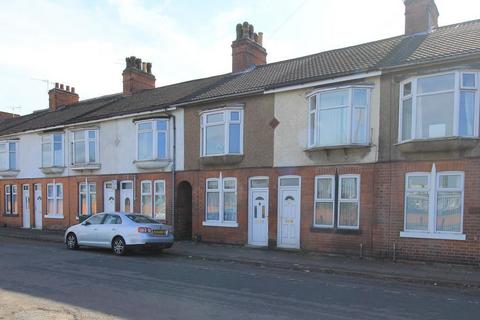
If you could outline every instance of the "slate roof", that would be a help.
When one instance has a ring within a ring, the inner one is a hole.
[[[174,84],[140,92],[128,97],[117,94],[86,100],[52,112],[45,110],[6,121],[0,123],[0,136],[20,132],[117,116],[155,110],[172,105],[186,105],[208,99],[222,99],[233,95],[252,94],[266,90],[327,79],[341,76],[393,68],[407,65],[427,63],[441,59],[458,58],[468,55],[480,54],[480,19],[438,28],[431,33],[406,36],[404,35],[344,48],[333,50],[298,58],[262,65],[243,72],[226,74]]]

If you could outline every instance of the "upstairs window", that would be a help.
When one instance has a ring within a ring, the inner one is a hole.
[[[18,210],[17,197],[17,186],[15,185],[5,185],[5,207],[4,205],[5,210],[5,214],[10,214],[14,215],[17,214]]]
[[[73,164],[79,164],[98,163],[99,161],[98,130],[79,130],[73,132]]]
[[[9,141],[11,142],[0,142],[0,170],[3,171],[12,170],[16,170],[17,168],[17,142],[13,142]]]
[[[201,152],[202,156],[209,156],[235,154],[243,154],[243,110],[239,108],[230,108],[219,111],[218,110],[204,113],[201,116]]]
[[[362,87],[349,87],[340,89],[318,92],[312,95],[308,99],[309,108],[308,127],[308,147],[320,147],[350,145],[364,145],[368,144],[368,133],[370,98],[370,88]]]
[[[60,167],[64,165],[64,154],[63,150],[64,140],[62,133],[57,133],[53,134],[47,135],[42,136],[42,167]]]
[[[478,114],[479,110],[478,87],[478,72],[453,72],[410,79],[401,83],[400,96],[400,107],[399,142],[417,139],[426,139],[459,136],[464,137],[471,137],[478,136]]]
[[[137,123],[137,159],[141,161],[144,160],[149,160],[164,159],[168,158],[168,119],[160,119],[156,120],[141,121]]]

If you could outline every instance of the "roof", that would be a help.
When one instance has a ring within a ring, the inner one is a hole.
[[[243,72],[224,74],[170,85],[143,91],[127,97],[117,94],[81,101],[76,104],[54,111],[45,110],[0,123],[0,136],[32,130],[95,120],[117,116],[157,110],[173,105],[187,105],[205,100],[226,98],[235,95],[244,95],[262,92],[266,90],[338,77],[405,66],[428,63],[448,58],[454,59],[480,53],[480,19],[442,27],[428,34],[404,35],[348,47],[283,61],[258,66]]]

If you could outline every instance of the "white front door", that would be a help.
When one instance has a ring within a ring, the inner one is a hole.
[[[42,197],[41,184],[35,184],[34,187],[34,204],[35,224],[35,228],[38,229],[42,229]]]
[[[268,190],[256,190],[252,189],[250,193],[249,220],[249,229],[250,231],[249,244],[261,246],[268,246]]]
[[[120,211],[122,212],[129,213],[133,213],[133,181],[123,181],[121,182],[120,195]]]
[[[115,186],[113,182],[109,181],[104,183],[104,199],[103,204],[104,202],[104,207],[103,211],[106,212],[115,212]]]
[[[23,185],[22,191],[22,197],[23,201],[22,205],[23,211],[23,227],[25,228],[29,228],[31,227],[30,222],[30,200],[29,185]]]
[[[279,247],[288,248],[300,248],[300,177],[281,177],[279,183],[278,225],[278,237],[277,241]]]

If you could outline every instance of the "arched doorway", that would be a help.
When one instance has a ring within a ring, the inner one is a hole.
[[[177,192],[176,203],[175,234],[175,238],[181,240],[192,240],[192,187],[189,182],[183,181],[178,185]]]

